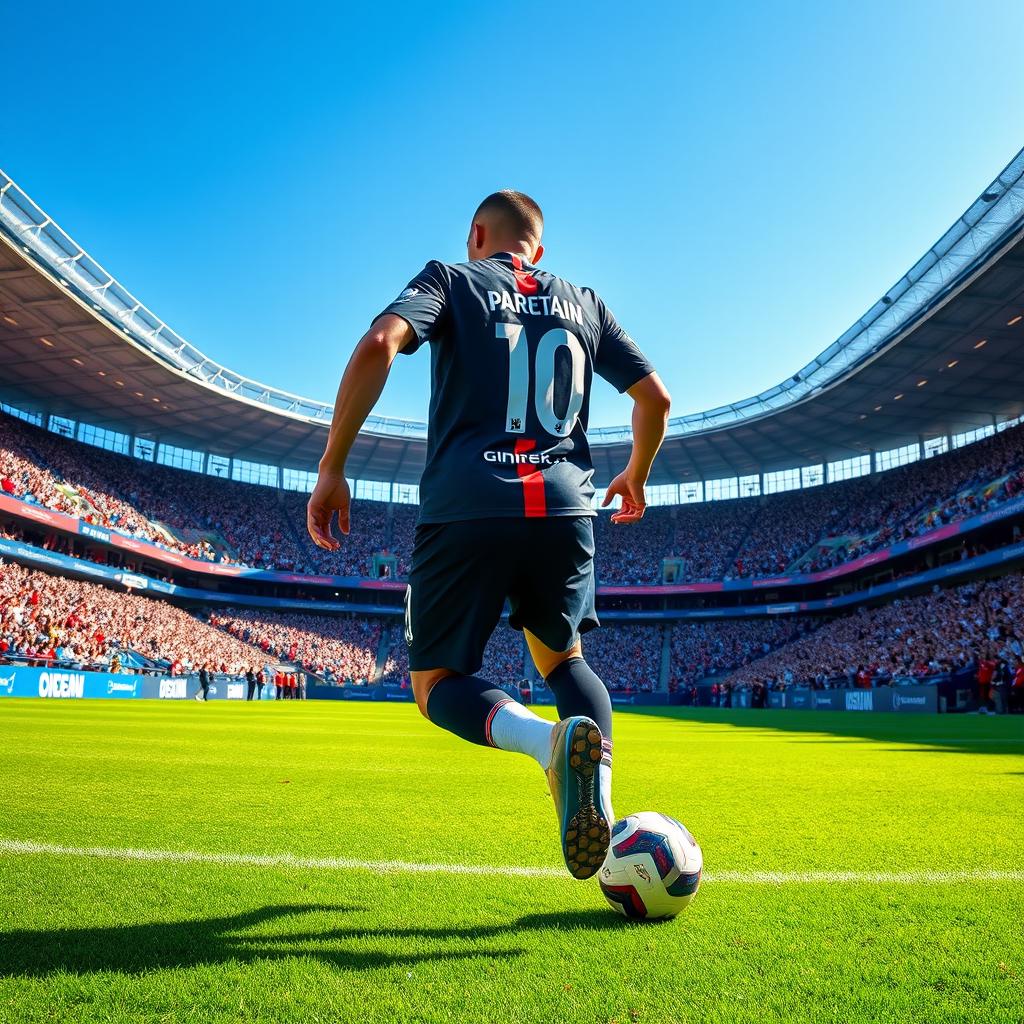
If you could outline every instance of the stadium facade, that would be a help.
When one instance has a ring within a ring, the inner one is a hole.
[[[777,386],[740,402],[675,418],[651,477],[651,496],[655,504],[772,493],[886,470],[988,434],[1024,412],[1024,151],[1008,165],[919,261],[835,342]],[[167,465],[289,489],[309,490],[332,412],[331,407],[244,377],[226,368],[178,335],[85,251],[8,177],[0,171],[0,402],[79,439]],[[348,461],[359,495],[413,501],[426,447],[424,423],[371,416]],[[597,485],[604,486],[624,460],[629,442],[628,426],[592,430]]]

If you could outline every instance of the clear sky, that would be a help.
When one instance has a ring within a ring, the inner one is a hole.
[[[194,345],[233,369],[300,394],[331,401],[349,350],[372,318],[430,258],[462,260],[469,216],[480,198],[501,186],[526,190],[542,203],[547,222],[545,267],[597,290],[662,372],[679,415],[749,396],[787,377],[837,337],[923,254],[1023,145],[1024,82],[1018,54],[1024,15],[1021,3],[866,2],[854,4],[389,3],[201,4],[6,4],[2,14],[4,90],[0,166],[108,270]],[[400,361],[377,412],[424,419],[430,361],[424,354]],[[604,386],[593,397],[593,425],[626,422],[626,401]]]

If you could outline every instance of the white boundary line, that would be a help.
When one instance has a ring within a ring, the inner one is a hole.
[[[268,855],[101,847],[77,847],[17,840],[0,840],[0,856],[42,854],[58,856],[87,857],[129,861],[167,862],[188,864],[199,863],[264,867],[284,867],[323,870],[361,870],[384,873],[442,874],[465,875],[498,875],[518,877],[567,878],[567,872],[550,868],[517,866],[490,867],[483,865],[408,862],[395,860],[371,861],[340,857],[316,858],[298,856],[288,853]]]
[[[124,861],[163,862],[187,864],[200,863],[263,867],[285,867],[321,870],[361,870],[384,873],[435,874],[570,879],[565,870],[542,867],[469,865],[449,863],[423,863],[392,860],[369,861],[346,858],[310,858],[287,854],[265,855],[100,847],[79,847],[0,838],[0,856],[43,855],[108,859]],[[704,881],[750,885],[825,884],[916,885],[953,884],[967,882],[1024,882],[1024,870],[949,870],[901,872],[847,871],[764,872],[723,871],[704,875]]]

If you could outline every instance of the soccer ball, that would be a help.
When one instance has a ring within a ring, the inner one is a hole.
[[[703,861],[702,851],[689,831],[677,820],[657,812],[640,812],[616,822],[612,830],[609,852],[599,874],[600,887],[610,905],[627,918],[649,920],[671,918],[681,912],[694,898],[700,883]]]

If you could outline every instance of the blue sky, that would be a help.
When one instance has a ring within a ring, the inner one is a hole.
[[[3,14],[5,94],[0,166],[97,259],[184,337],[231,368],[304,395],[331,400],[349,351],[372,317],[429,258],[462,260],[468,219],[480,197],[501,186],[528,190],[546,209],[546,267],[598,291],[663,373],[679,415],[745,397],[787,377],[848,328],[943,232],[1020,148],[1024,85],[1012,43],[1022,33],[1024,8],[998,0],[985,6],[914,1],[897,4],[584,4],[290,5],[10,5]],[[422,419],[427,408],[428,358],[401,359],[377,411]],[[626,422],[628,402],[603,386],[593,397],[592,424]]]

